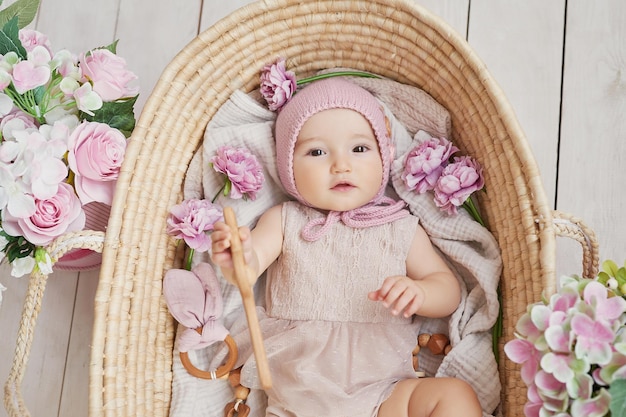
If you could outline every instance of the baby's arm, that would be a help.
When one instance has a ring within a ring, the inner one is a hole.
[[[253,231],[244,226],[239,228],[239,235],[241,240],[245,262],[252,271],[251,278],[251,284],[255,283],[257,279],[281,253],[283,237],[282,230],[281,205],[270,208],[260,217]],[[224,276],[230,283],[235,284],[233,273],[233,262],[230,248],[231,229],[222,221],[215,223],[214,230],[211,234],[212,245],[211,258],[214,264],[220,267]]]
[[[444,317],[452,313],[457,308],[460,301],[460,287],[457,280],[446,264],[436,251],[425,231],[419,225],[416,234],[411,245],[406,262],[407,276],[391,276],[386,278],[380,288],[370,293],[369,298],[375,301],[380,301],[396,315],[402,313],[407,317],[416,314],[427,317]]]

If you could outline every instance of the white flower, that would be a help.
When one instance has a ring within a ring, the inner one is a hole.
[[[13,216],[23,218],[28,217],[35,213],[36,209],[35,202],[33,196],[26,194],[26,188],[23,181],[18,181],[9,168],[5,164],[0,164],[0,210],[7,209]]]
[[[15,259],[12,264],[12,268],[11,275],[18,278],[31,273],[36,264],[35,258],[31,256]]]
[[[92,88],[91,83],[85,83],[74,91],[74,96],[78,109],[92,116],[94,115],[93,111],[101,108],[103,104],[103,100]]]
[[[35,258],[38,267],[43,274],[50,274],[53,272],[52,265],[52,261],[50,256],[44,248],[38,247],[35,252]]]
[[[0,306],[2,303],[2,292],[6,290],[7,288],[0,283]]]

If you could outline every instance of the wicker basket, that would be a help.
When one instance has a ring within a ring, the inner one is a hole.
[[[558,229],[579,237],[584,246],[585,275],[594,276],[597,266],[596,244],[592,233],[576,220],[554,221],[555,215],[547,201],[536,165],[523,133],[506,98],[485,67],[465,41],[441,20],[408,0],[267,0],[243,7],[204,32],[184,48],[166,68],[141,115],[126,153],[104,242],[100,280],[96,295],[90,380],[90,416],[167,416],[171,399],[172,359],[175,325],[162,296],[162,279],[166,270],[183,265],[175,240],[165,234],[168,209],[181,200],[184,176],[195,150],[199,147],[208,121],[235,89],[251,90],[257,87],[260,67],[279,56],[288,57],[288,66],[301,77],[324,68],[346,67],[369,71],[424,89],[451,113],[453,142],[464,152],[477,158],[484,168],[487,193],[481,193],[478,203],[488,226],[500,244],[504,266],[501,282],[503,321],[499,368],[503,386],[502,409],[504,416],[522,416],[527,391],[519,376],[519,367],[506,359],[501,349],[505,341],[513,339],[514,325],[529,303],[539,300],[542,290],[555,287],[555,237]]]

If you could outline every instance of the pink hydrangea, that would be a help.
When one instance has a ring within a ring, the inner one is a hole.
[[[435,185],[435,204],[449,214],[457,214],[457,208],[465,202],[473,192],[482,189],[484,185],[484,179],[482,175],[482,169],[478,162],[472,158],[467,156],[456,157],[453,162],[445,167]]]
[[[434,189],[436,183],[448,162],[451,155],[458,151],[458,148],[445,138],[433,138],[423,142],[410,151],[406,158],[404,171],[401,176],[409,190],[414,190],[421,194]]]
[[[12,77],[13,75],[13,84],[17,93],[22,94],[37,87],[45,85],[50,80],[51,74],[49,67],[45,66],[36,66],[31,60],[25,60],[17,63],[13,68]]]
[[[36,46],[41,46],[47,49],[51,56],[53,55],[51,43],[49,40],[48,36],[38,31],[26,28],[22,28],[18,34],[20,42],[27,52],[31,52]]]
[[[226,182],[224,190],[224,195],[228,195],[234,199],[249,198],[252,200],[256,200],[256,194],[262,187],[264,180],[264,176],[262,167],[255,156],[245,148],[236,148],[228,146],[223,146],[217,149],[217,153],[210,161],[215,171],[226,175]]]
[[[521,316],[516,326],[516,339],[505,343],[504,352],[513,362],[522,364],[522,379],[528,387],[528,401],[524,409],[525,416],[568,415],[575,417],[607,415],[612,393],[620,391],[620,387],[613,391],[611,385],[615,380],[626,376],[626,337],[623,333],[625,322],[626,302],[621,296],[609,295],[609,290],[596,280],[574,277],[561,277],[559,290],[548,299],[529,305],[525,314]]]
[[[295,93],[297,86],[296,77],[294,72],[286,70],[285,59],[280,58],[273,64],[264,66],[261,73],[260,82],[260,92],[268,104],[268,108],[273,111],[279,110]]]
[[[171,208],[170,213],[166,221],[168,234],[178,239],[183,239],[188,246],[193,249],[200,252],[204,252],[209,250],[211,245],[211,241],[209,236],[206,232],[213,230],[214,223],[222,218],[222,210],[216,205],[207,200],[193,199],[189,199]]]
[[[126,149],[127,141],[124,135],[118,130],[106,124],[97,122],[82,122],[71,134],[68,141],[68,166],[75,174],[75,183],[76,191],[84,205],[93,201],[101,202],[110,205],[112,202],[114,190]]]

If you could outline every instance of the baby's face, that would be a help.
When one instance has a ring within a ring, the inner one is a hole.
[[[375,197],[381,187],[383,175],[383,164],[375,135],[368,120],[359,113],[349,109],[329,109],[316,114],[307,120],[300,131],[295,145],[293,163],[294,176],[296,188],[304,200],[312,206],[323,210],[346,211],[365,205]]]

